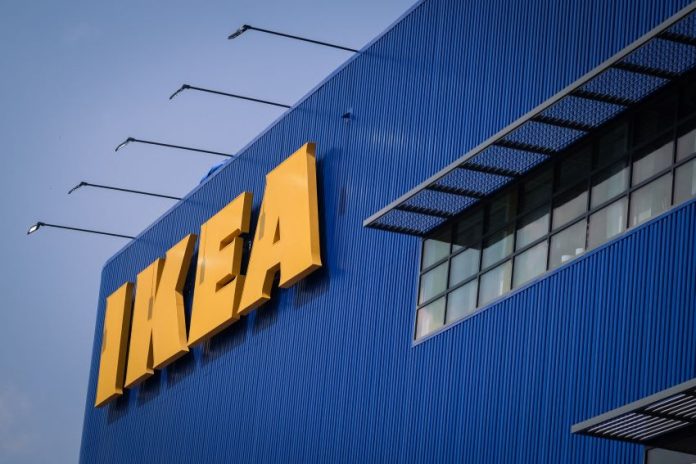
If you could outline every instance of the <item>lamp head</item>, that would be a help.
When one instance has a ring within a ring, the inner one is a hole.
[[[44,222],[37,222],[28,229],[27,234],[28,235],[29,235],[35,232],[41,227],[46,224],[42,223]]]
[[[81,182],[68,191],[68,194],[70,194],[74,192],[76,190],[86,185],[86,183],[85,181],[81,181]]]
[[[180,93],[186,89],[190,88],[190,85],[186,84],[183,84],[180,88],[173,93],[169,98],[170,101]]]
[[[228,38],[230,40],[234,39],[238,37],[246,31],[250,29],[251,27],[250,25],[244,24],[238,30],[231,34]]]
[[[118,145],[115,150],[116,152],[123,147],[129,143],[135,141],[135,139],[131,137],[128,137],[126,140]]]

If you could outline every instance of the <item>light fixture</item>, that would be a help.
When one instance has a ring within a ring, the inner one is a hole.
[[[30,227],[27,232],[27,235],[29,235],[35,232],[41,227],[45,224],[42,222],[38,222],[30,226]]]
[[[82,187],[89,187],[112,190],[116,191],[150,196],[163,198],[175,200],[181,200],[181,198],[173,196],[155,193],[136,190],[98,184],[82,181],[74,187],[67,192],[70,194]]]
[[[169,98],[171,100],[184,90],[189,89],[219,95],[240,99],[284,108],[291,108],[291,105],[283,104],[266,100],[250,97],[209,89],[193,86],[187,84],[183,84],[177,91],[172,94]]]
[[[244,24],[236,31],[229,36],[228,37],[229,40],[234,39],[238,37],[243,33],[249,29],[251,27],[248,25]]]
[[[155,145],[160,146],[185,150],[198,152],[216,155],[226,157],[234,157],[234,155],[213,151],[170,144],[139,139],[128,137],[125,141],[121,143],[116,147],[115,151],[117,151],[124,146],[132,142]]]
[[[135,140],[131,137],[128,137],[128,138],[117,146],[115,150],[117,153],[117,151],[131,142]]]
[[[73,193],[76,190],[86,185],[87,185],[87,183],[83,181],[82,181],[74,187],[69,190],[68,193],[69,194]]]
[[[49,227],[67,230],[87,233],[110,236],[129,239],[134,239],[135,237],[131,236],[107,232],[88,229],[65,226],[47,223],[39,221],[34,224],[28,229],[27,234],[28,235],[32,234],[38,230],[43,227]]]
[[[235,32],[228,36],[228,39],[232,40],[238,37],[248,30],[252,30],[278,36],[325,46],[355,53],[359,52],[358,50],[334,44],[289,34],[271,30],[260,28],[246,24],[244,24]]]

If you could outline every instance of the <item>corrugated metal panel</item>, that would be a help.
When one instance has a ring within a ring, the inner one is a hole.
[[[423,344],[411,347],[419,241],[361,228],[363,217],[548,97],[686,4],[684,0],[664,1],[509,2],[429,0],[416,9],[249,146],[246,151],[109,262],[103,271],[81,456],[82,462],[382,462],[386,461],[547,462],[638,462],[638,447],[569,435],[573,423],[693,377],[696,361],[693,345],[695,330],[696,205],[691,204],[583,258]],[[307,140],[317,141],[324,268],[290,290],[277,292],[272,301],[213,340],[205,350],[197,349],[109,407],[92,409],[105,297],[138,272],[243,190],[255,192],[254,209],[259,209],[265,174]],[[355,118],[347,124],[340,116],[351,107]]]

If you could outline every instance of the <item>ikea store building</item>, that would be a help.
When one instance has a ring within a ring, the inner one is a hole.
[[[103,269],[81,451],[82,462],[282,462],[696,463],[696,3],[685,0],[471,0],[424,0],[354,56],[225,165],[108,261]]]

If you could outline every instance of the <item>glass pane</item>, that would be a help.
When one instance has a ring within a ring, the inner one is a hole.
[[[561,195],[555,202],[553,213],[553,227],[557,228],[566,224],[586,212],[587,206],[587,194],[586,185],[582,184]]]
[[[448,234],[442,234],[440,237],[424,240],[423,244],[421,269],[426,268],[447,257],[450,251],[450,244],[448,238]]]
[[[630,222],[631,226],[637,225],[655,216],[668,209],[670,207],[672,174],[668,174],[637,190],[631,194],[630,215]]]
[[[677,156],[677,161],[682,160],[695,153],[696,153],[696,129],[695,129],[681,136],[678,141]]]
[[[696,455],[683,453],[664,449],[653,448],[647,450],[645,464],[692,464],[696,462]]]
[[[690,114],[696,113],[696,86],[695,82],[692,78],[682,89],[682,93],[680,97],[680,117],[684,117]]]
[[[459,220],[455,228],[455,236],[453,250],[454,251],[464,248],[475,247],[479,249],[483,226],[483,209],[480,209],[471,214],[468,214]]]
[[[670,127],[675,121],[677,106],[678,105],[676,91],[665,96],[664,95],[655,100],[639,111],[635,119],[634,132],[634,145],[638,145],[650,141],[661,132]]]
[[[675,174],[675,184],[674,201],[676,205],[696,196],[696,160],[693,160],[688,163],[678,168]]]
[[[447,284],[447,262],[446,262],[425,273],[421,277],[420,282],[419,303],[422,303],[445,291]]]
[[[548,234],[549,222],[549,208],[547,206],[532,213],[520,220],[516,234],[516,244],[515,246],[518,250],[526,246],[545,235]]]
[[[600,138],[598,148],[596,166],[605,166],[622,157],[626,154],[628,137],[627,124],[624,123]]]
[[[633,162],[633,166],[632,185],[636,185],[668,167],[672,164],[673,152],[673,143],[670,142],[655,150],[646,150],[644,154],[638,153]]]
[[[548,202],[551,197],[552,189],[552,169],[548,168],[540,174],[527,182],[523,183],[520,201],[520,212],[526,212],[546,202]]]
[[[518,287],[532,279],[542,274],[546,271],[547,250],[548,249],[547,242],[543,242],[538,245],[533,247],[516,257],[514,263],[514,271],[513,286]]]
[[[627,203],[627,198],[625,197],[620,200],[606,207],[590,216],[589,229],[588,248],[593,248],[605,242],[624,231],[626,227]]]
[[[416,339],[419,339],[435,331],[444,325],[445,301],[444,297],[428,305],[423,307],[418,310],[416,328]]]
[[[560,164],[557,181],[557,190],[567,187],[587,177],[591,169],[592,159],[591,145],[583,148],[580,152],[574,154],[563,160]]]
[[[449,285],[453,286],[469,278],[478,272],[479,266],[480,250],[478,249],[470,248],[458,254],[451,259],[451,263],[449,281]]]
[[[481,277],[479,301],[479,307],[500,296],[510,290],[511,272],[511,262],[507,261],[501,265],[489,271]]]
[[[502,227],[513,219],[515,214],[516,194],[516,190],[515,190],[493,201],[489,208],[488,217],[487,232],[492,232]]]
[[[628,184],[628,169],[623,161],[592,177],[591,206],[593,208],[609,200],[626,191]]]
[[[477,288],[477,280],[473,280],[473,281],[465,285],[450,293],[448,297],[447,305],[446,322],[449,323],[462,318],[474,312],[476,308]]]
[[[585,249],[586,229],[586,220],[583,220],[572,226],[553,236],[551,240],[551,246],[549,268],[553,269],[571,260],[575,257],[583,253]]]
[[[513,244],[513,239],[512,228],[509,228],[492,235],[492,236],[485,240],[482,261],[482,268],[485,268],[508,256],[512,252]]]

